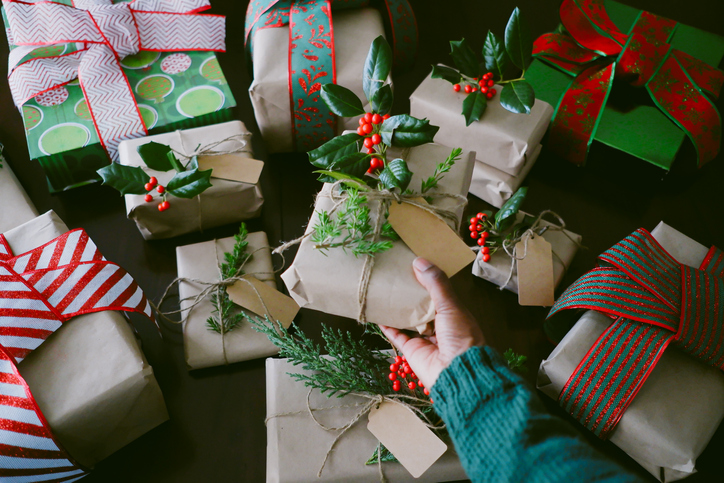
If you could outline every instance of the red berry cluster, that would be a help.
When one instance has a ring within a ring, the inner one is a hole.
[[[389,114],[381,115],[377,113],[372,113],[368,112],[360,118],[357,133],[361,136],[365,137],[363,143],[369,154],[376,154],[375,146],[381,143],[382,139],[379,133],[381,124],[391,116]],[[371,158],[368,173],[372,173],[384,168],[384,162],[382,158],[375,156]]]
[[[471,238],[477,239],[477,243],[481,248],[482,254],[482,260],[487,263],[490,259],[490,247],[484,246],[490,233],[486,230],[486,226],[488,223],[486,213],[478,213],[476,216],[471,218],[469,229]]]
[[[497,92],[493,86],[495,85],[492,72],[488,72],[480,78],[476,78],[473,80],[477,81],[477,86],[473,83],[465,83],[464,87],[459,84],[454,84],[452,89],[456,92],[460,92],[462,88],[466,95],[480,90],[481,94],[485,94],[488,100],[492,99]]]
[[[155,189],[159,194],[163,195],[166,191],[165,187],[158,184],[157,178],[153,177],[149,178],[149,182],[144,185],[145,191],[150,192],[143,197],[146,202],[153,202],[153,195],[149,193]],[[162,212],[167,210],[171,207],[169,201],[165,200],[165,195],[163,200],[158,206],[158,210]]]
[[[390,365],[390,373],[388,377],[392,382],[393,390],[397,392],[401,390],[403,381],[409,377],[406,385],[410,391],[413,391],[417,388],[423,389],[423,393],[427,396],[429,396],[429,391],[417,377],[409,365],[404,356],[396,356],[393,364]]]

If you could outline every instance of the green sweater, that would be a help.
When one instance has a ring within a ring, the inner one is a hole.
[[[457,358],[442,372],[431,391],[435,409],[445,422],[465,471],[473,482],[523,482],[527,483],[576,482],[605,482],[609,483],[636,482],[640,480],[597,452],[580,437],[569,424],[547,413],[539,400],[519,376],[512,372],[499,354],[490,347],[473,347]]]

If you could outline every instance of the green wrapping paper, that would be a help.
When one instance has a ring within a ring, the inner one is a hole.
[[[143,51],[120,61],[150,135],[202,126],[230,120],[232,107],[237,106],[214,52],[161,52]],[[108,156],[101,145],[80,86],[77,79],[66,85],[39,95],[25,103],[21,109],[30,157],[39,161],[45,172],[52,193],[99,181],[96,171],[109,164]],[[66,55],[77,50],[79,44],[58,44],[35,49],[23,61],[35,57]],[[8,23],[3,9],[3,19],[7,28]],[[11,51],[17,46],[10,44]]]
[[[686,134],[657,107],[642,87],[636,89],[617,79],[613,86],[593,136],[593,140],[624,152],[666,170],[670,169],[685,138]],[[716,68],[724,56],[724,38],[683,24],[678,24],[670,41],[671,47],[686,53]],[[537,58],[531,64],[525,74],[526,80],[534,86],[536,97],[556,107],[574,78]],[[637,20],[641,10],[610,0],[604,0],[604,7],[614,24],[624,33],[629,32]]]

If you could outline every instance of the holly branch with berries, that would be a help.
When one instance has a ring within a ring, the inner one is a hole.
[[[535,101],[535,93],[531,85],[524,78],[525,72],[531,61],[533,46],[533,40],[521,13],[517,7],[509,19],[505,30],[504,41],[492,31],[488,31],[483,50],[482,63],[465,39],[450,42],[452,57],[457,69],[434,64],[431,77],[444,79],[452,83],[454,91],[466,93],[466,97],[463,103],[463,112],[467,126],[480,119],[487,107],[487,101],[492,99],[498,92],[494,85],[503,86],[500,96],[500,104],[510,112],[529,114]]]
[[[400,158],[388,159],[388,147],[409,148],[432,142],[439,128],[430,124],[428,120],[421,120],[406,114],[390,116],[393,99],[392,86],[387,82],[392,64],[392,52],[384,37],[380,36],[371,45],[363,70],[363,89],[371,107],[371,112],[365,112],[362,101],[350,89],[334,84],[322,86],[321,97],[333,113],[342,117],[360,116],[358,131],[337,136],[320,147],[308,153],[311,164],[318,168],[319,180],[323,182],[343,181],[347,197],[344,205],[333,218],[330,213],[323,211],[318,213],[319,220],[312,235],[312,240],[317,248],[323,250],[340,247],[351,251],[355,256],[376,254],[392,248],[392,241],[398,238],[390,224],[384,221],[379,235],[382,241],[375,238],[365,193],[375,190],[387,190],[407,194],[414,193],[408,189],[413,174],[405,160]],[[454,149],[448,159],[439,164],[432,176],[422,183],[420,194],[434,188],[459,157],[462,150]]]
[[[97,171],[103,179],[103,183],[119,191],[121,195],[131,194],[143,195],[146,202],[158,201],[158,210],[162,212],[170,208],[169,196],[191,199],[199,195],[212,186],[210,181],[212,170],[200,170],[197,156],[190,157],[188,163],[184,165],[176,156],[175,151],[169,146],[154,142],[138,146],[137,150],[143,161],[150,169],[163,172],[174,170],[177,172],[166,186],[160,185],[156,177],[151,176],[140,167],[123,165],[115,162]]]

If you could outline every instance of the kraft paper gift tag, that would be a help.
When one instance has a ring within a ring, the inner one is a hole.
[[[35,218],[38,214],[30,199],[16,177],[7,161],[2,157],[2,146],[0,143],[0,187],[0,234]]]
[[[20,372],[28,384],[37,403],[58,439],[73,457],[86,466],[92,466],[168,419],[164,399],[152,370],[145,358],[132,328],[120,312],[104,311],[76,317],[68,321],[19,364]],[[6,238],[14,254],[18,255],[45,243],[66,232],[67,228],[57,215],[51,211],[6,233]]]
[[[333,249],[323,253],[316,249],[309,236],[301,242],[293,264],[281,275],[291,296],[302,307],[356,319],[359,313],[358,297],[360,276],[365,262],[363,257],[356,257],[339,249]],[[366,317],[369,322],[388,325],[403,329],[414,328],[433,320],[435,315],[434,306],[426,290],[417,282],[412,269],[412,261],[417,257],[404,242],[396,241],[391,249],[376,255],[367,293]],[[404,157],[414,173],[409,188],[419,191],[423,180],[432,175],[438,163],[444,161],[451,152],[451,148],[434,144],[427,144],[409,150]],[[465,195],[469,187],[474,161],[474,153],[463,151],[462,156],[442,179],[435,191]],[[305,233],[309,233],[318,222],[318,212],[323,210],[329,211],[334,204],[329,196],[330,185],[323,186]],[[463,206],[456,207],[455,199],[434,199],[434,205],[454,210],[459,219],[463,216]],[[377,201],[371,201],[370,206],[373,217]]]
[[[431,124],[441,127],[435,137],[436,142],[451,146],[457,146],[466,150],[475,151],[477,160],[501,172],[514,177],[520,176],[525,164],[540,144],[553,115],[553,107],[544,101],[537,99],[530,114],[515,114],[502,107],[499,94],[487,102],[487,108],[480,120],[466,127],[464,117],[461,113],[466,94],[454,92],[450,83],[443,79],[433,79],[428,75],[410,97],[410,115],[421,119],[428,118]],[[495,86],[498,93],[502,92],[502,86]]]
[[[206,322],[213,314],[213,306],[209,297],[202,300],[190,313],[185,312],[190,308],[192,301],[183,299],[195,296],[206,287],[193,282],[181,281],[179,285],[179,295],[182,300],[180,306],[187,318],[183,326],[184,347],[186,362],[189,370],[210,367],[274,355],[278,353],[278,349],[269,340],[266,335],[256,331],[248,320],[244,321],[232,331],[225,333],[223,337],[218,333],[208,329]],[[219,263],[223,261],[224,253],[232,251],[235,242],[233,237],[177,247],[178,277],[214,282],[220,280]],[[253,253],[253,257],[244,265],[243,272],[250,274],[276,292],[272,261],[266,234],[262,231],[247,234],[247,253]],[[264,316],[263,311],[248,314]],[[275,302],[271,301],[268,306],[274,306]]]
[[[665,352],[612,433],[609,439],[654,476],[668,482],[684,478],[694,473],[696,460],[705,448],[724,417],[724,373],[669,346]],[[607,315],[591,310],[586,311],[539,368],[537,386],[543,393],[556,400],[568,379],[593,344],[613,321]],[[708,252],[707,248],[662,222],[650,233],[678,262],[698,268]]]
[[[333,482],[380,483],[378,464],[365,465],[379,444],[377,438],[367,429],[366,418],[361,418],[338,440],[318,479],[317,474],[331,444],[339,432],[321,429],[310,417],[307,408],[307,397],[309,390],[304,384],[291,378],[288,373],[309,373],[283,359],[268,358],[266,363],[267,439],[267,483]],[[382,462],[385,478],[391,483],[411,482],[428,483],[468,479],[450,442],[448,449],[426,472],[416,479],[401,464],[393,462]],[[360,411],[360,405],[368,404],[368,399],[350,395],[340,398],[335,397],[329,398],[315,390],[310,397],[310,404],[318,420],[326,426],[335,427],[345,426]]]
[[[525,306],[552,306],[554,302],[554,290],[553,257],[550,243],[541,236],[529,235],[515,245],[516,250],[519,296],[519,304]]]
[[[289,82],[289,65],[288,58],[290,30],[287,24],[282,27],[262,29],[257,32],[254,39],[253,66],[254,79],[249,89],[249,93],[257,122],[268,151],[272,153],[293,151]],[[375,38],[384,34],[384,25],[380,13],[374,9],[365,8],[361,9],[333,11],[334,42],[336,74],[336,84],[349,89],[364,101],[365,97],[362,85],[362,71],[369,47]],[[337,118],[337,134],[341,134],[344,130],[355,130],[359,127],[359,116],[351,118]],[[365,111],[372,110],[366,102],[364,106]]]
[[[212,187],[192,199],[169,197],[171,208],[163,212],[157,210],[158,201],[146,203],[143,195],[125,195],[127,216],[134,220],[145,240],[168,238],[257,217],[261,211],[264,200],[257,176],[252,176],[261,167],[257,164],[251,166],[248,173],[237,173],[238,165],[234,166],[226,156],[204,156],[207,163],[213,164],[223,162],[224,178],[218,178],[212,173],[211,181]],[[119,146],[120,164],[140,167],[151,176],[155,176],[160,184],[165,186],[175,174],[175,171],[163,172],[152,170],[145,165],[137,151],[137,147],[152,141],[169,146],[178,152],[191,154],[198,148],[237,135],[241,141],[227,141],[212,149],[219,151],[243,149],[243,153],[236,154],[245,158],[253,158],[250,133],[241,121],[233,121],[220,124],[150,136],[121,142]],[[250,179],[257,178],[255,183],[234,181],[225,178],[241,174],[245,175]]]

